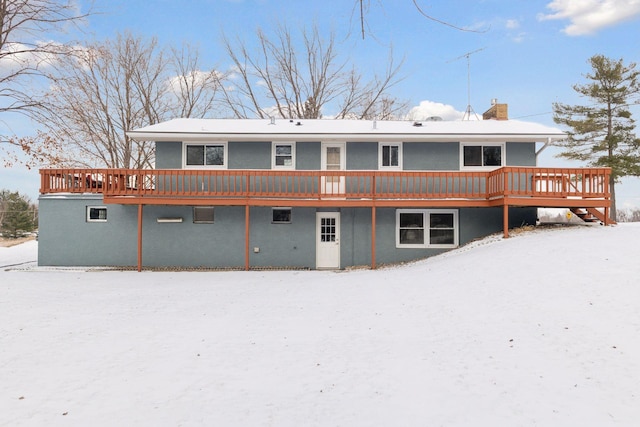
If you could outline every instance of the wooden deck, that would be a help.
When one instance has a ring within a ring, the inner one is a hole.
[[[517,206],[610,208],[609,168],[566,168],[504,167],[490,172],[472,171],[284,171],[262,170],[148,170],[122,169],[41,169],[41,194],[70,193],[95,193],[104,195],[105,203],[132,204],[221,205],[241,205],[342,206],[497,206],[506,204]]]
[[[166,170],[98,169],[42,169],[40,194],[102,194],[104,203],[134,205],[138,206],[138,272],[143,268],[142,235],[143,209],[145,205],[228,205],[245,206],[245,270],[250,269],[250,206],[362,207],[371,209],[371,267],[376,269],[376,209],[380,207],[503,207],[504,236],[508,238],[509,206],[560,207],[584,210],[605,224],[609,224],[610,196],[609,180],[610,168],[566,168],[504,167],[491,171],[283,171],[261,170]]]

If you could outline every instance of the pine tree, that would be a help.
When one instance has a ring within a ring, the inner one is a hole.
[[[581,95],[589,100],[589,105],[570,105],[559,103],[553,103],[554,122],[570,127],[568,139],[558,145],[565,149],[559,156],[574,160],[586,161],[590,166],[611,168],[610,186],[612,203],[611,218],[616,220],[617,214],[615,203],[615,183],[623,176],[640,176],[640,141],[633,132],[635,127],[629,107],[640,100],[640,71],[636,71],[636,63],[625,65],[623,59],[613,60],[602,55],[595,55],[588,60],[593,70],[584,76],[591,82],[582,85],[576,84],[572,88]]]
[[[2,203],[3,211],[2,222],[0,226],[3,237],[14,238],[20,237],[20,233],[33,231],[34,227],[34,219],[31,205],[28,199],[17,192],[12,192],[2,191]]]

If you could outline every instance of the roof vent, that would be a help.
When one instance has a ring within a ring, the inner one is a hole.
[[[414,127],[421,127],[422,125],[422,123],[417,121],[416,120],[413,124]]]
[[[270,117],[270,125],[275,125],[275,116],[271,116],[273,117]]]
[[[296,121],[296,126],[301,126],[302,124],[299,120],[297,123]]]

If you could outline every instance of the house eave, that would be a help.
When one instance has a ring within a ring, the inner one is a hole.
[[[339,141],[356,142],[375,141],[430,142],[535,142],[557,141],[565,139],[566,135],[562,134],[545,134],[499,133],[476,134],[454,133],[426,133],[422,134],[410,133],[269,133],[231,133],[199,132],[195,133],[185,132],[147,132],[131,131],[126,134],[131,138],[138,141],[209,141],[213,140],[236,141],[293,141],[297,142],[314,141],[327,141],[334,140]]]

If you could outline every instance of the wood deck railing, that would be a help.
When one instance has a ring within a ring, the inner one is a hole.
[[[42,169],[40,194],[67,193],[98,193],[110,197],[128,196],[138,198],[153,197],[230,199],[234,198],[309,199],[320,200],[334,198],[353,200],[366,200],[462,199],[487,201],[502,198],[601,199],[608,201],[610,197],[609,182],[610,168],[568,168],[504,167],[493,171],[293,171],[253,170],[148,170],[126,169]]]

